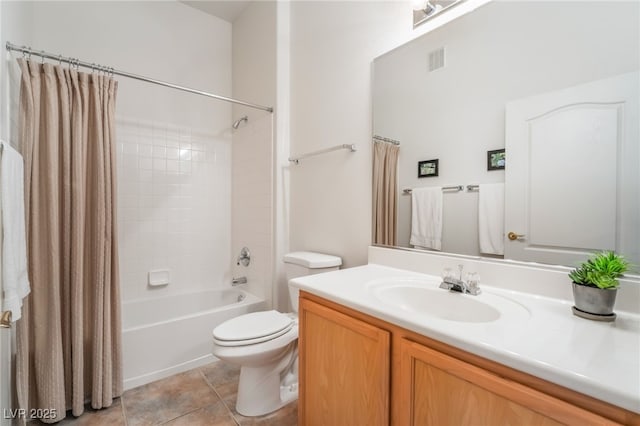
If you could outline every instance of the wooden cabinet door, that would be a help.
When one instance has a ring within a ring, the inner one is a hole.
[[[390,337],[389,332],[306,299],[300,298],[300,334],[299,338],[300,374],[299,425],[310,426],[372,426],[389,424]]]
[[[571,425],[614,424],[611,421],[565,402],[496,375],[487,371],[411,341],[402,338],[400,370],[402,384],[400,398],[395,400],[400,406],[397,412],[401,417],[396,424],[421,426],[434,425],[440,426],[453,425],[550,425],[567,424]]]

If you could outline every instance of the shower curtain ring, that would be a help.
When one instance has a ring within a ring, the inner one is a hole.
[[[26,46],[22,46],[21,50],[23,58],[27,58],[26,51]]]
[[[43,50],[40,55],[41,57],[41,63],[44,64],[45,62],[45,53],[47,53]]]
[[[61,53],[58,57],[59,65],[62,66],[62,56]]]

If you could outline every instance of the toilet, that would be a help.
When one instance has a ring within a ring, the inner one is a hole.
[[[221,360],[241,366],[236,406],[236,411],[243,416],[259,416],[277,410],[298,397],[298,373],[297,350],[298,328],[298,289],[288,287],[293,313],[281,313],[275,310],[245,314],[224,322],[213,330],[213,355]],[[318,253],[301,251],[290,253],[284,256],[285,269],[287,281],[297,277],[338,270],[342,262],[340,257]]]

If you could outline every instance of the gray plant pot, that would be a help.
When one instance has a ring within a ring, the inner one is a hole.
[[[603,289],[572,283],[575,307],[581,311],[597,315],[612,315],[617,293],[617,289]]]

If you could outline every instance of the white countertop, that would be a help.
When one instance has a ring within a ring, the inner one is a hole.
[[[640,413],[640,315],[619,312],[615,321],[610,323],[591,321],[574,316],[571,311],[572,302],[492,287],[482,283],[482,294],[475,296],[459,294],[458,297],[468,297],[491,304],[491,299],[504,298],[523,306],[529,311],[529,315],[504,316],[492,322],[476,323],[451,321],[415,313],[381,302],[370,290],[371,282],[383,279],[418,279],[440,283],[440,277],[373,264],[293,279],[290,285],[450,345],[634,412]]]

